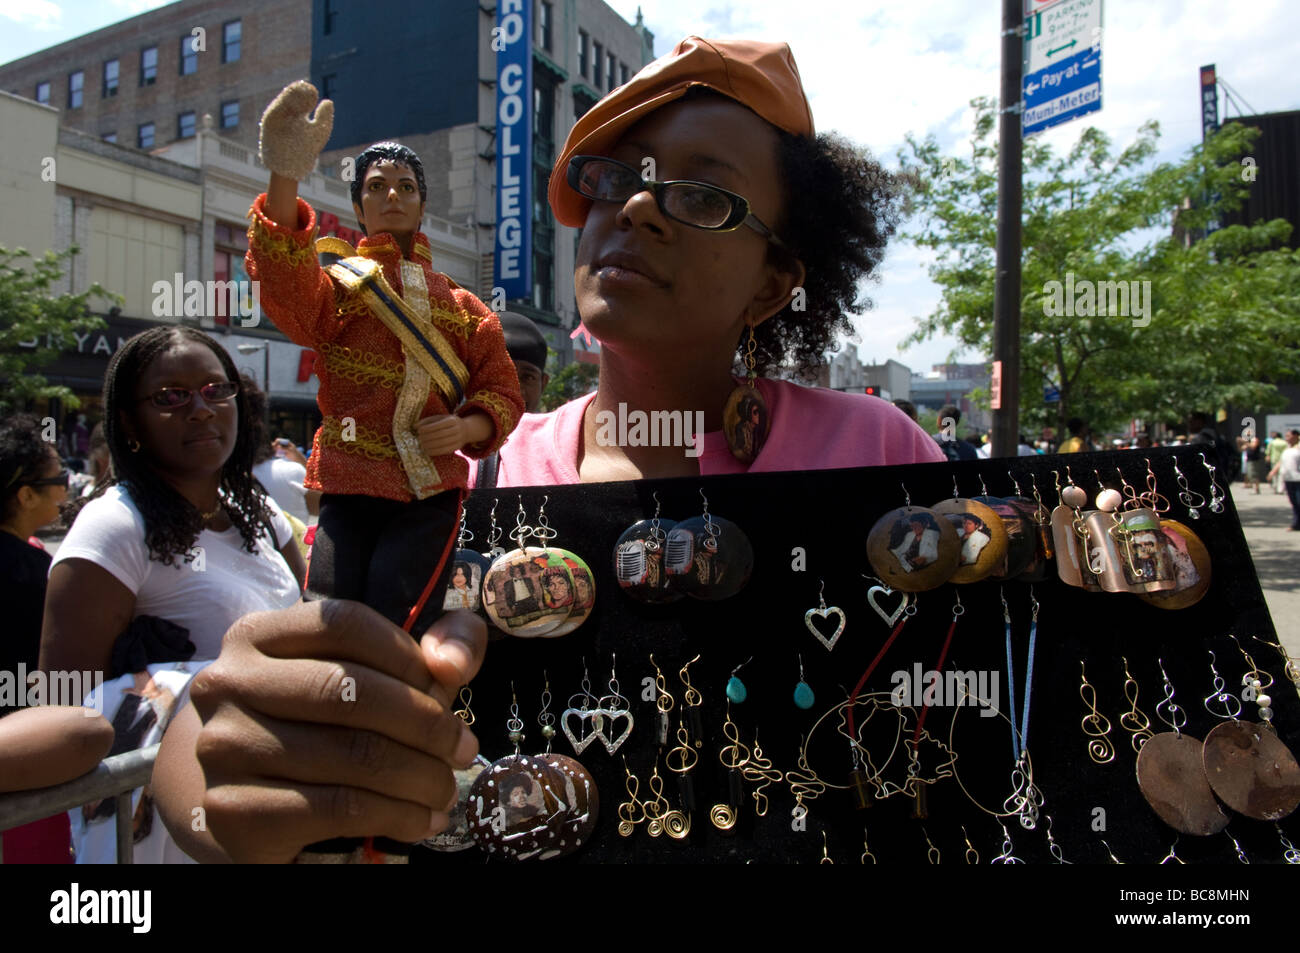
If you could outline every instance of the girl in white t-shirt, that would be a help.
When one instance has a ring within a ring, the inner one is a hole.
[[[232,359],[214,339],[187,327],[154,328],[127,341],[111,360],[104,385],[105,433],[111,459],[110,476],[81,507],[51,566],[42,633],[41,668],[47,671],[105,672],[104,688],[86,700],[110,717],[126,704],[150,723],[138,739],[141,748],[158,740],[177,704],[185,703],[189,678],[218,655],[225,631],[246,613],[290,606],[299,599],[305,570],[285,516],[250,476],[254,444],[241,422],[250,419]],[[140,616],[157,616],[185,629],[196,650],[191,659],[150,664],[145,670],[110,679],[112,649],[119,636]],[[136,863],[185,860],[145,803],[136,813]],[[79,810],[72,812],[75,843],[81,834],[79,861],[112,861],[112,819],[93,821]]]

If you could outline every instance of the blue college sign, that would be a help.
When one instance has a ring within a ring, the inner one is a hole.
[[[497,25],[493,32],[493,47],[497,52],[496,212],[494,286],[503,288],[507,298],[531,298],[533,292],[531,276],[532,174],[532,119],[533,97],[532,60],[532,0],[500,0],[497,10]]]

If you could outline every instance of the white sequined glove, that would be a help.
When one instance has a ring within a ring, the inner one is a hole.
[[[319,155],[329,138],[332,129],[333,105],[331,100],[318,101],[318,90],[304,79],[287,85],[267,107],[262,116],[259,127],[259,157],[264,167],[277,174],[300,182],[314,170]]]

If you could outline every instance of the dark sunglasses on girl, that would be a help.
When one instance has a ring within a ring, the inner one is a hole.
[[[23,485],[36,487],[45,486],[60,486],[67,490],[69,483],[69,469],[63,468],[54,476],[37,480],[25,481]]]

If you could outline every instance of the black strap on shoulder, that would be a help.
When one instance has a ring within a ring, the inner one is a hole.
[[[493,489],[497,487],[499,457],[499,453],[495,452],[489,456],[479,460],[477,464],[475,489]]]

